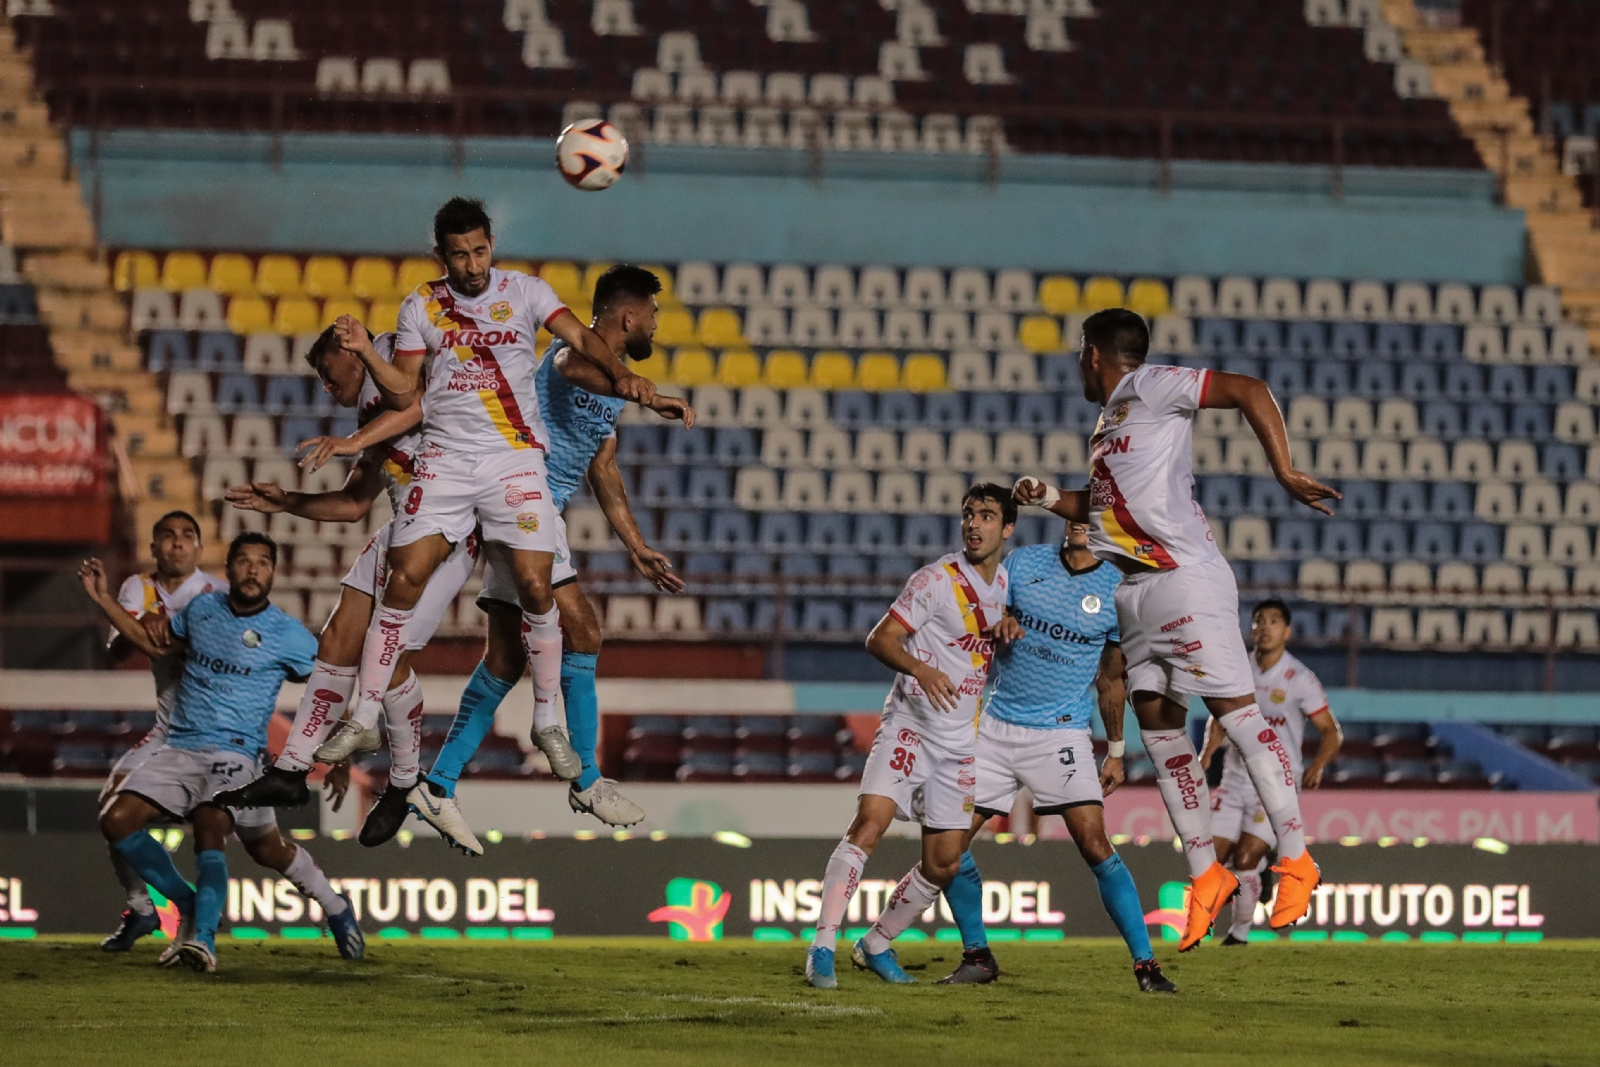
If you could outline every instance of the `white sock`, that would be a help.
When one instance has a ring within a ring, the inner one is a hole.
[[[1170,818],[1181,841],[1192,877],[1197,877],[1217,862],[1210,828],[1211,818],[1209,793],[1203,770],[1186,732],[1180,729],[1175,731],[1141,731],[1141,738],[1156,769],[1159,788]]]
[[[125,890],[127,909],[141,915],[149,915],[154,913],[154,906],[144,879],[120,851],[112,846],[110,853],[113,867],[119,882]]]
[[[291,729],[283,749],[275,761],[275,766],[286,771],[309,771],[314,764],[313,753],[327,738],[338,721],[343,718],[350,697],[356,685],[358,671],[356,667],[333,666],[317,659],[296,710]]]
[[[939,897],[940,889],[922,875],[920,863],[910,870],[891,894],[886,906],[861,942],[865,951],[875,954],[887,949],[894,938],[907,929]]]
[[[384,700],[384,713],[391,759],[389,781],[391,786],[409,787],[415,784],[420,774],[420,756],[424,703],[419,681],[415,673],[411,671],[404,682],[387,691]]]
[[[1239,891],[1232,904],[1233,923],[1230,932],[1236,939],[1247,940],[1254,924],[1254,911],[1262,893],[1261,875],[1267,863],[1264,856],[1255,866],[1247,870],[1233,868],[1240,882]]]
[[[407,629],[416,612],[391,608],[380,604],[374,611],[364,644],[357,691],[358,696],[351,718],[363,729],[370,729],[376,725],[382,713],[384,697],[390,688],[397,662],[409,643]]]
[[[330,915],[342,913],[348,906],[345,900],[335,892],[325,875],[307,850],[295,845],[295,857],[281,872],[303,895],[316,901],[325,913]]]
[[[821,906],[812,947],[836,948],[838,931],[845,917],[849,903],[859,885],[860,878],[868,856],[860,849],[844,838],[833,852],[826,867],[821,896]]]
[[[541,616],[524,611],[522,615],[522,638],[528,655],[534,690],[533,728],[536,733],[563,723],[555,702],[560,690],[562,643],[559,623],[560,617],[559,608],[553,608]]]
[[[1280,858],[1296,859],[1306,851],[1304,830],[1298,800],[1293,761],[1280,735],[1262,716],[1255,703],[1218,717],[1229,739],[1238,749],[1275,833]]]

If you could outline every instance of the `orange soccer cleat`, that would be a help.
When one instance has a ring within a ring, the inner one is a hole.
[[[1281,875],[1270,920],[1270,926],[1274,929],[1282,929],[1295,923],[1307,913],[1313,893],[1320,882],[1320,871],[1308,851],[1293,859],[1283,859],[1270,870]]]
[[[1196,946],[1207,936],[1218,914],[1239,890],[1239,882],[1236,876],[1219,863],[1214,862],[1208,869],[1192,881],[1185,932],[1179,944],[1179,952],[1186,952]]]

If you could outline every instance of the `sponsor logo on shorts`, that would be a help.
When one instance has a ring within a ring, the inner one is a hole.
[[[493,321],[498,323],[507,321],[512,315],[512,309],[510,303],[505,301],[499,301],[491,304],[489,311],[489,316]]]
[[[975,800],[973,795],[968,795],[963,798],[962,809],[964,813],[970,814],[974,812],[975,806]]]
[[[516,525],[520,531],[530,533],[536,532],[540,529],[539,516],[534,512],[521,512],[516,517]]]
[[[519,486],[507,486],[504,500],[508,507],[518,507],[526,502],[537,501],[543,499],[543,493],[537,490],[525,490]]]
[[[922,740],[920,736],[917,732],[910,729],[903,728],[899,730],[897,739],[899,744],[911,746],[920,747]]]
[[[976,784],[976,778],[974,773],[969,769],[963,769],[958,773],[957,780],[958,787],[964,790],[974,789]]]
[[[1159,632],[1166,633],[1179,627],[1193,622],[1194,617],[1191,615],[1187,615],[1175,620],[1174,620],[1160,626]]]
[[[1179,657],[1187,657],[1202,648],[1202,642],[1198,640],[1187,642],[1182,642],[1174,641],[1172,652],[1173,655]]]
[[[1086,594],[1081,601],[1081,609],[1088,614],[1098,614],[1102,609],[1102,600],[1098,595],[1092,594]]]
[[[1185,672],[1198,679],[1203,678],[1207,676],[1206,671],[1198,665],[1190,665],[1182,668]]]
[[[251,629],[247,629],[241,636],[241,640],[244,645],[249,648],[257,648],[261,646],[263,640],[261,634]]]

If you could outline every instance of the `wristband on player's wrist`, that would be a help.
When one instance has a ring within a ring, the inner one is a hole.
[[[1124,757],[1126,746],[1125,740],[1107,741],[1107,757],[1120,759]]]

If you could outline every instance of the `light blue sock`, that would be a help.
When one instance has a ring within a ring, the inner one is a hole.
[[[425,779],[444,788],[446,796],[453,797],[460,774],[477,750],[493,725],[496,711],[515,683],[498,678],[480,661],[462,694],[456,715],[446,741]]]
[[[195,894],[195,936],[215,950],[215,939],[228,892],[228,872],[225,853],[218,850],[205,850],[197,853],[197,884]]]
[[[124,857],[147,883],[176,905],[182,914],[193,914],[195,902],[195,891],[178,871],[166,849],[145,831],[140,830],[114,843],[113,847]]]
[[[943,892],[955,922],[961,934],[964,949],[971,950],[987,946],[988,942],[982,916],[982,898],[983,878],[969,850],[963,854],[958,871],[949,885],[944,888]]]
[[[1154,958],[1135,881],[1118,854],[1114,853],[1111,857],[1090,869],[1096,878],[1103,905],[1122,936],[1135,962]]]
[[[566,722],[572,746],[582,761],[582,771],[575,784],[578,790],[585,790],[601,777],[597,764],[596,751],[599,732],[599,711],[595,675],[598,655],[566,652],[562,655],[560,681],[565,707]]]

